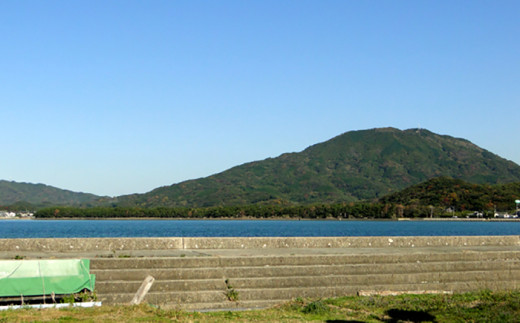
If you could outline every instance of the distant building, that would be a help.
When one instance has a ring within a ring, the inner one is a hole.
[[[16,215],[16,213],[12,212],[4,211],[0,211],[0,218],[14,218]]]
[[[495,218],[504,218],[506,219],[511,218],[515,218],[516,216],[515,214],[511,215],[508,213],[507,212],[503,213],[496,212],[494,215]]]

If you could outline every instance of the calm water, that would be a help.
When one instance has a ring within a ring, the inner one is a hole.
[[[0,220],[0,238],[41,238],[54,237],[58,238],[77,237],[235,237],[264,237],[269,236],[280,237],[303,236],[445,236],[468,235],[520,235],[520,222],[483,222],[449,221],[295,221],[258,220]]]

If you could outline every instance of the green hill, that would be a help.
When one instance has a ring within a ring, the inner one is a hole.
[[[520,182],[512,183],[490,185],[488,184],[474,184],[466,182],[460,179],[456,179],[444,177],[439,177],[427,181],[407,188],[401,191],[383,197],[378,201],[384,204],[399,204],[405,206],[431,206],[447,208],[452,208],[458,211],[468,210],[485,211],[491,211],[495,209],[503,211],[515,209],[514,201],[520,199]]]
[[[21,183],[9,181],[0,180],[0,206],[19,205],[23,205],[28,208],[33,207],[38,207],[56,205],[76,205],[93,202],[101,197],[92,194],[80,193],[60,189],[42,184]]]
[[[123,196],[111,201],[113,205],[150,207],[165,206],[177,206],[200,207],[226,205],[267,204],[302,204],[347,202],[378,198],[435,177],[446,176],[478,184],[494,184],[520,181],[520,166],[481,148],[466,140],[436,134],[424,129],[411,129],[403,131],[393,128],[374,129],[348,132],[322,143],[314,145],[301,152],[284,154],[278,157],[244,164],[215,175],[155,189],[148,193]]]

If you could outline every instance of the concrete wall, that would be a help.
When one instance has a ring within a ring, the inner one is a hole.
[[[52,238],[38,239],[0,239],[0,252],[79,252],[149,250],[218,249],[247,249],[300,248],[383,248],[445,247],[496,246],[520,246],[520,236],[434,236],[432,237],[256,237],[206,238],[202,237],[192,238],[167,237],[157,238],[62,238],[56,239]]]
[[[91,259],[91,273],[96,274],[96,294],[104,304],[128,304],[145,278],[150,275],[156,280],[145,301],[151,304],[193,310],[199,310],[264,307],[282,303],[296,297],[320,298],[353,295],[363,292],[375,293],[384,292],[414,293],[435,292],[460,292],[484,289],[507,290],[520,288],[520,236],[464,236],[448,237],[437,236],[433,237],[355,237],[189,238],[85,238],[63,239],[0,239],[0,259],[82,257]],[[226,296],[230,283],[238,293],[239,301],[231,301]]]

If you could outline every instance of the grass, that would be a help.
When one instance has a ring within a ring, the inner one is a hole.
[[[209,312],[204,313],[162,309],[148,305],[130,306],[104,306],[96,308],[76,308],[39,310],[29,309],[0,311],[0,322],[144,322],[303,322],[307,321],[322,322],[520,322],[520,291],[502,292],[481,291],[481,292],[447,295],[417,295],[348,297],[314,300],[298,298],[290,302],[266,310]]]
[[[225,294],[228,300],[234,302],[238,301],[239,297],[238,291],[235,290],[230,284],[229,280],[225,278],[226,290]]]

